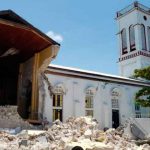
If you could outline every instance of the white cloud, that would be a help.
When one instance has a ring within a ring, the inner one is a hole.
[[[54,40],[61,43],[63,40],[63,39],[62,35],[56,33],[52,31],[49,31],[46,33],[47,35],[48,36]]]

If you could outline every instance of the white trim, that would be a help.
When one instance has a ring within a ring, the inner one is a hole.
[[[145,86],[150,87],[150,81],[141,80],[137,80],[125,77],[112,75],[106,74],[101,73],[92,71],[78,69],[76,68],[67,67],[56,65],[51,64],[47,70],[51,71],[55,73],[61,73],[69,75],[82,76],[86,78],[87,77],[92,79],[92,78],[100,80],[106,80],[115,82],[125,84],[131,84],[137,86]],[[86,73],[87,74],[82,74],[82,73]],[[73,71],[75,72],[70,72]],[[61,70],[62,69],[64,70]]]

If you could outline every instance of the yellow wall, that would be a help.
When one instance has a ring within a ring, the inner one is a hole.
[[[45,71],[45,70],[48,66],[53,58],[56,56],[59,49],[59,46],[55,45],[52,45],[47,48],[44,49],[40,52],[34,54],[34,56],[25,62],[21,64],[20,65],[19,75],[18,80],[18,110],[20,113],[21,114],[24,108],[22,103],[21,103],[22,98],[21,98],[23,87],[23,81],[26,81],[27,79],[31,80],[32,84],[32,89],[31,106],[31,112],[30,119],[37,120],[38,118],[38,114],[39,96],[39,85],[40,81],[41,73]]]
[[[35,54],[34,57],[33,69],[32,80],[32,95],[31,110],[31,118],[34,119],[38,119],[38,109],[39,93],[38,84],[39,80],[38,82],[38,77],[42,70],[43,71],[44,71],[50,62],[53,56],[52,55],[53,51],[52,53],[52,47],[49,47],[45,49],[40,52]]]

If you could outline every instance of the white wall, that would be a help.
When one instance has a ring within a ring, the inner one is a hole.
[[[85,79],[76,78],[57,75],[47,74],[48,78],[52,85],[53,86],[54,86],[58,83],[62,83],[65,87],[66,91],[63,98],[63,121],[66,121],[67,118],[71,116],[75,116],[76,117],[81,116],[85,116],[85,90],[89,87],[95,87],[96,91],[94,97],[94,116],[98,121],[100,124],[100,128],[108,127],[112,127],[112,115],[111,96],[111,91],[114,87],[119,89],[121,93],[119,97],[119,109],[120,115],[119,113],[120,119],[120,123],[123,123],[127,118],[131,117],[134,113],[134,97],[135,93],[140,88],[126,85],[121,85],[113,83],[107,83],[100,81],[93,81]],[[47,117],[48,121],[52,123],[52,97],[49,96],[49,92],[45,84],[46,93],[46,97],[44,107],[44,116]]]

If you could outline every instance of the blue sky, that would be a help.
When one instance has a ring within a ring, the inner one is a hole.
[[[96,71],[105,73],[114,74],[118,74],[118,63],[117,65],[119,50],[118,43],[116,34],[117,32],[117,25],[115,19],[116,11],[120,10],[135,1],[132,0],[42,0],[20,0],[2,0],[0,6],[0,10],[11,9],[13,10],[25,19],[45,33],[49,33],[53,37],[57,39],[61,43],[61,47],[58,55],[56,59],[52,63],[54,64],[67,66]],[[150,7],[150,0],[139,0],[139,2]]]

